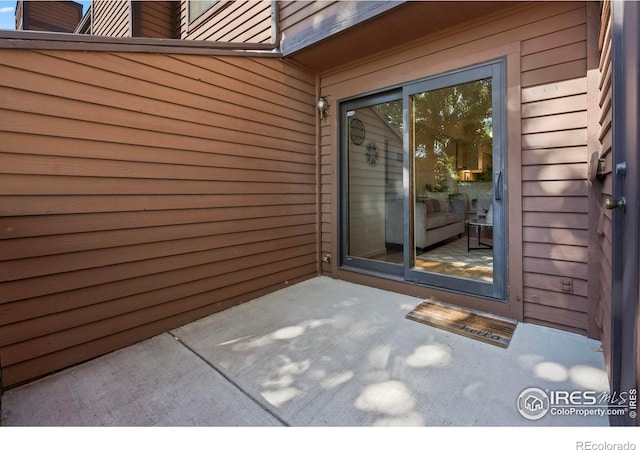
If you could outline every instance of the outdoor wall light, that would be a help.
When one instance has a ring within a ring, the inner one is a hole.
[[[328,101],[323,97],[320,97],[318,100],[317,105],[316,105],[319,112],[319,115],[321,120],[326,116],[328,115],[329,105]]]

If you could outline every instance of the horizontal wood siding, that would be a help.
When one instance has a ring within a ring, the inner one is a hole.
[[[269,0],[229,1],[220,3],[228,3],[224,8],[205,12],[202,16],[190,23],[188,16],[188,2],[183,0],[179,8],[179,33],[181,39],[223,42],[248,43],[270,43],[272,38],[271,9],[273,3]]]
[[[483,18],[443,31],[392,51],[322,73],[321,93],[334,101],[385,88],[481,61],[504,55],[511,48],[519,48],[520,79],[508,81],[521,95],[520,127],[510,124],[510,130],[521,129],[521,139],[522,217],[509,217],[522,225],[522,261],[509,261],[510,271],[523,271],[524,320],[585,334],[587,329],[587,235],[588,187],[587,182],[586,11],[584,3],[549,2],[516,6],[489,19]],[[338,124],[336,116],[325,122],[322,131],[322,253],[336,253],[338,197],[336,180],[337,166],[337,136],[332,132]],[[337,275],[337,266],[324,263],[324,273]],[[511,285],[513,302],[517,288]],[[334,103],[331,110],[339,111]]]
[[[82,17],[82,5],[78,3],[67,1],[61,1],[57,2],[51,1],[26,1],[27,5],[23,9],[25,30],[44,31],[65,32],[69,33],[73,32],[80,21]]]
[[[92,24],[92,35],[115,37],[131,37],[130,20],[131,6],[129,1],[94,0],[92,4],[93,9]]]
[[[280,28],[284,37],[293,36],[307,29],[311,23],[318,22],[329,17],[338,15],[340,8],[340,1],[295,1],[284,1],[280,2]]]
[[[138,36],[152,38],[176,38],[176,19],[178,11],[179,2],[175,1],[139,1],[139,11],[139,18],[137,18],[139,25],[139,32]]]
[[[601,287],[601,296],[598,300],[596,322],[602,331],[601,338],[603,345],[605,359],[609,368],[611,339],[611,322],[612,300],[611,294],[612,280],[612,219],[611,210],[604,208],[604,202],[612,196],[612,122],[612,98],[611,27],[611,11],[609,2],[605,2],[602,11],[601,23],[600,66],[599,64],[600,81],[599,85],[600,95],[599,103],[600,109],[599,119],[600,127],[599,139],[601,144],[600,157],[605,161],[604,168],[604,180],[601,185],[601,193],[598,203],[600,207],[600,213],[598,219],[598,235],[599,275]]]
[[[582,6],[565,15],[567,20],[547,29],[546,34],[521,40],[522,125],[523,225],[524,314],[526,320],[586,334],[588,329],[588,301],[587,297],[588,267],[587,232],[588,216],[587,145],[587,39],[586,8]],[[540,213],[557,216],[554,221],[531,220]],[[547,19],[552,22],[557,16]]]
[[[186,56],[94,52],[3,50],[0,59],[0,347],[4,386],[11,386],[113,350],[298,281],[316,276],[316,194],[314,77],[274,58]]]

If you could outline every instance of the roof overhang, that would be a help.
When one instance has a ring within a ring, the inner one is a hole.
[[[372,54],[391,49],[400,45],[475,19],[479,17],[492,14],[521,3],[508,1],[481,1],[475,2],[453,1],[449,2],[435,1],[413,1],[409,2],[395,2],[386,9],[354,26],[337,29],[323,39],[305,47],[297,49],[291,46],[287,49],[283,41],[283,55],[317,71],[323,71],[331,69]]]

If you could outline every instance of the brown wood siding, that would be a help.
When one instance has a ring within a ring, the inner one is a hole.
[[[8,387],[110,351],[317,274],[314,77],[274,58],[186,56],[96,52],[3,50],[0,59],[0,237],[0,350],[4,385]]]
[[[612,298],[611,300],[612,272],[612,219],[611,210],[604,208],[604,202],[612,196],[612,129],[611,125],[612,113],[612,99],[611,26],[610,2],[604,2],[601,20],[601,41],[599,70],[600,76],[599,88],[600,96],[599,103],[600,111],[599,118],[600,128],[599,139],[601,144],[600,157],[605,160],[604,169],[604,180],[599,187],[598,192],[599,196],[598,201],[599,211],[597,223],[599,238],[598,243],[598,258],[601,295],[597,300],[596,317],[596,323],[601,330],[601,338],[603,345],[605,359],[608,368],[610,360]]]
[[[521,40],[522,166],[524,309],[524,320],[586,334],[588,329],[587,268],[588,257],[587,218],[588,209],[587,154],[587,39],[586,8],[581,7],[551,16],[544,21],[551,26],[542,34]],[[553,221],[540,220],[539,214],[556,216]],[[567,21],[557,22],[558,17],[564,17]]]
[[[176,38],[176,18],[179,6],[179,2],[175,1],[138,1],[139,15],[137,19],[139,25],[138,36],[152,38]]]
[[[69,1],[28,1],[26,7],[20,9],[23,14],[22,18],[24,27],[20,29],[26,30],[64,32],[72,33],[82,18],[82,5]]]
[[[280,29],[284,36],[290,36],[295,35],[307,29],[312,21],[319,21],[326,17],[337,16],[340,10],[340,1],[284,1],[280,2]]]
[[[92,35],[115,37],[131,37],[130,20],[130,1],[93,0]]]
[[[509,117],[520,119],[520,126],[510,125],[510,135],[521,127],[521,146],[511,145],[508,158],[522,161],[517,170],[521,172],[522,214],[515,213],[519,199],[510,204],[511,246],[509,268],[516,274],[522,271],[523,287],[510,286],[512,306],[518,301],[515,297],[524,295],[523,320],[586,334],[588,321],[587,280],[587,238],[588,188],[587,184],[586,9],[584,3],[551,3],[520,5],[497,15],[491,20],[481,19],[452,28],[394,50],[323,73],[321,79],[321,93],[333,101],[384,88],[508,54],[519,54],[519,80],[508,80],[510,90],[520,97],[513,100],[521,114]],[[333,131],[338,125],[337,113],[323,123],[321,140],[322,238],[322,253],[338,253],[336,245],[338,202],[336,136]],[[324,273],[339,276],[341,272],[335,264],[323,263]],[[444,299],[448,294],[436,291],[425,291],[425,295],[434,295]],[[521,230],[513,229],[513,223],[522,223]],[[512,237],[522,233],[522,244]],[[330,111],[339,111],[334,102]],[[519,177],[514,173],[510,173],[511,180]]]
[[[272,2],[268,0],[228,1],[228,5],[221,10],[205,12],[201,17],[189,24],[188,13],[188,2],[183,0],[180,5],[179,12],[179,34],[181,39],[223,42],[248,43],[262,43],[267,44],[271,42],[272,36],[271,18],[272,14]]]

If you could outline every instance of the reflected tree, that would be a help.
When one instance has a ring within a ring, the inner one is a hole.
[[[492,139],[492,112],[491,79],[483,79],[475,81],[413,95],[411,101],[412,148],[414,149],[416,158],[425,158],[433,161],[435,185],[430,188],[435,191],[448,191],[447,180],[457,178],[457,159],[462,148],[466,152],[477,152]]]

